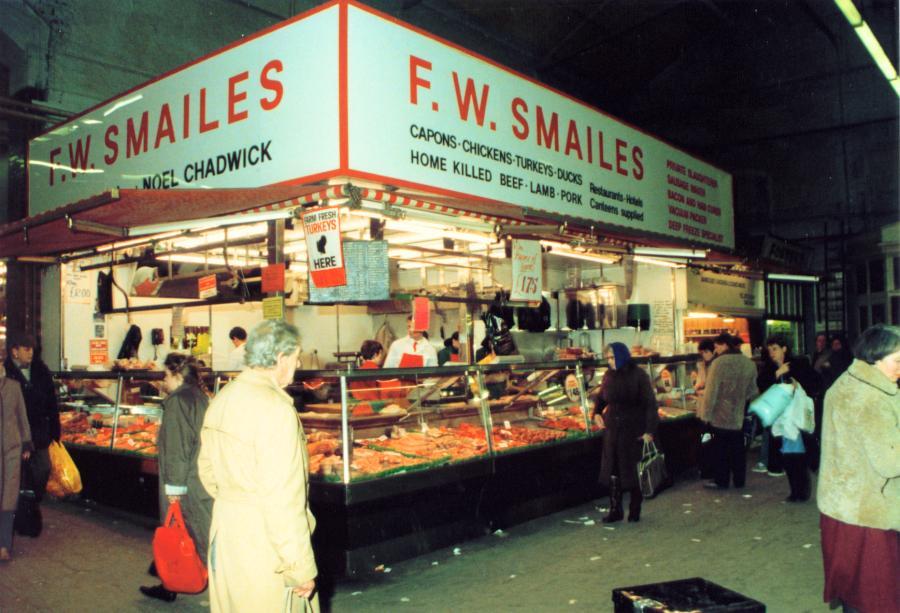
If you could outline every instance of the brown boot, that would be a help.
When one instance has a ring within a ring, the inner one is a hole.
[[[610,505],[609,512],[602,519],[602,523],[614,523],[622,520],[624,516],[622,506],[622,493],[618,477],[612,476],[610,479]]]

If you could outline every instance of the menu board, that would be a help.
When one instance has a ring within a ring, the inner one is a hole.
[[[320,288],[309,282],[309,303],[333,303],[364,302],[389,299],[389,266],[387,241],[345,241],[343,243],[343,256],[346,269],[347,285]]]

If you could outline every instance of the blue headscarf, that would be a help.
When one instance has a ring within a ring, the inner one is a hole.
[[[631,359],[631,355],[629,349],[624,343],[618,342],[612,342],[609,346],[613,354],[616,369],[622,369]]]

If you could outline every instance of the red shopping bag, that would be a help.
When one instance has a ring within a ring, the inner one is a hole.
[[[198,593],[204,590],[207,582],[207,570],[204,563],[200,559],[193,541],[186,528],[179,501],[170,504],[164,524],[156,529],[153,541],[153,552],[157,571],[164,587],[170,591],[184,593]]]

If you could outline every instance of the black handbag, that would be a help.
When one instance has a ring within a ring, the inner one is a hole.
[[[13,527],[15,532],[20,535],[35,538],[41,534],[43,526],[42,516],[33,485],[32,471],[30,461],[24,459],[21,464],[21,483]]]

